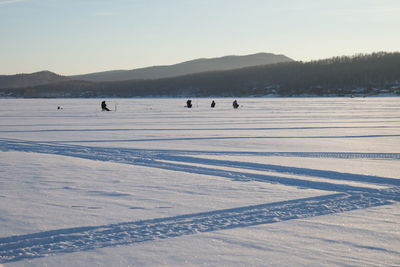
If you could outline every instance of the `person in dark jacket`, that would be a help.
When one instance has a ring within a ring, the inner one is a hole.
[[[213,100],[211,104],[211,108],[214,108],[216,104],[214,100]]]
[[[192,100],[187,100],[186,105],[187,108],[192,108]]]
[[[108,108],[105,101],[102,101],[101,104],[102,111],[110,111],[110,109],[108,109]]]
[[[239,103],[238,105],[237,100],[234,100],[232,106],[233,104],[233,108],[236,109],[239,107]]]

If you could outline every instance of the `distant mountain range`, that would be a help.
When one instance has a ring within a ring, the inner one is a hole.
[[[204,59],[197,59],[173,65],[163,66],[157,66],[128,70],[116,70],[79,75],[71,76],[62,76],[49,71],[43,71],[30,74],[0,75],[0,88],[14,88],[29,87],[54,83],[74,80],[98,82],[111,81],[120,81],[150,79],[156,79],[179,76],[196,73],[205,72],[236,69],[245,67],[272,64],[283,62],[291,62],[293,60],[283,55],[277,55],[269,53],[260,53],[256,54],[241,56],[228,56],[216,58]]]
[[[236,69],[253,66],[265,65],[292,61],[294,60],[283,55],[277,55],[269,53],[259,53],[255,54],[242,56],[227,56],[207,59],[205,58],[188,61],[174,65],[149,67],[130,70],[119,70],[100,72],[82,75],[70,76],[70,78],[78,80],[91,81],[99,82],[100,81],[120,81],[146,79],[156,79],[180,76],[190,74],[213,71],[228,70]]]
[[[60,77],[65,81],[21,88],[14,88],[0,89],[0,97],[88,97],[186,97],[241,97],[270,95],[275,96],[334,96],[357,95],[365,96],[381,94],[393,94],[400,95],[400,52],[390,53],[380,52],[366,55],[362,54],[349,57],[345,56],[309,62],[288,61],[279,63],[239,68],[228,70],[209,71],[167,78],[98,82],[79,80],[74,80],[69,77]]]
[[[0,75],[0,88],[16,88],[34,86],[66,81],[71,79],[67,77],[59,75],[49,71],[41,71],[30,74],[26,74],[6,75]]]

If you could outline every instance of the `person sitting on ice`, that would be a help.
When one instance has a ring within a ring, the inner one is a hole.
[[[214,108],[216,104],[214,100],[213,100],[211,104],[211,108]]]
[[[232,106],[233,104],[233,108],[236,109],[239,107],[239,103],[238,105],[237,100],[234,100]]]
[[[101,105],[102,111],[110,111],[110,109],[108,109],[108,108],[105,101],[102,101]]]
[[[186,105],[187,108],[192,108],[192,102],[191,104],[192,100],[187,100]]]

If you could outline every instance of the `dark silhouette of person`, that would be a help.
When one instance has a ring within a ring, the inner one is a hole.
[[[187,100],[186,105],[187,108],[192,108],[192,100]]]
[[[108,109],[108,108],[105,101],[102,101],[101,104],[102,111],[110,111],[110,109]]]
[[[233,104],[233,108],[236,109],[239,107],[239,103],[238,105],[237,100],[234,100],[232,106]]]
[[[214,108],[216,104],[214,100],[213,100],[211,104],[211,108]]]

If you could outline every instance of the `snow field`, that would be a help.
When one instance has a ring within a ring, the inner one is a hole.
[[[267,265],[306,266],[400,266],[400,241],[399,216],[400,184],[398,162],[400,158],[400,110],[397,98],[369,98],[365,99],[323,98],[260,99],[244,98],[237,101],[242,105],[237,111],[231,108],[232,99],[216,99],[217,108],[209,109],[209,99],[193,99],[193,109],[183,108],[186,99],[119,99],[107,100],[111,108],[117,106],[117,112],[100,112],[100,99],[1,99],[0,152],[0,263],[10,266],[174,266],[178,265],[193,266],[263,266]]]

